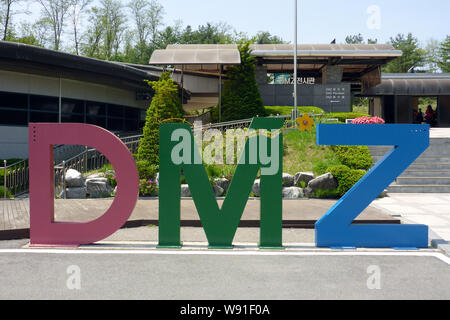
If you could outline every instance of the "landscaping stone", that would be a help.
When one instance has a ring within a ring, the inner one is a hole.
[[[224,195],[225,191],[223,188],[216,184],[214,184],[213,187],[214,192],[216,197],[220,197]]]
[[[192,196],[190,191],[189,186],[188,184],[182,184],[181,187],[181,197],[190,197]]]
[[[299,187],[301,187],[301,182],[304,182],[306,187],[307,185],[308,187],[308,183],[315,178],[314,174],[311,172],[299,172],[297,173],[296,173],[294,181],[294,186]]]
[[[87,195],[87,192],[85,187],[73,187],[69,188],[66,188],[66,198],[69,199],[86,199]],[[62,199],[64,196],[64,194],[62,194],[61,197]]]
[[[305,189],[305,193],[308,197],[319,190],[333,190],[337,188],[338,184],[336,180],[331,173],[327,173],[323,175],[316,178],[312,180],[308,183],[308,187]]]
[[[286,173],[283,173],[282,178],[283,183],[283,187],[290,187],[294,186],[294,182],[295,178],[294,176]]]
[[[88,195],[92,198],[104,198],[109,196],[112,192],[112,188],[106,178],[94,178],[96,179],[92,179],[86,180],[86,190]]]
[[[157,172],[155,176],[155,179],[156,185],[159,189],[159,172]]]
[[[225,194],[230,184],[230,181],[228,179],[224,178],[218,178],[214,180],[214,183],[225,191],[224,192]]]
[[[261,182],[260,179],[256,179],[252,188],[252,192],[258,197],[260,197],[260,186]]]
[[[67,187],[83,187],[84,185],[84,181],[81,173],[76,170],[72,169],[68,169],[65,175],[65,182]]]
[[[304,198],[304,193],[302,189],[297,187],[289,187],[287,188],[283,188],[282,194],[284,199],[299,199]]]

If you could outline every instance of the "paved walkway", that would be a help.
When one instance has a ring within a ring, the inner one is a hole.
[[[283,227],[288,228],[313,228],[316,221],[322,217],[336,202],[332,200],[312,200],[283,200]],[[29,199],[20,200],[0,200],[0,240],[13,239],[28,237],[29,227]],[[55,220],[61,222],[81,222],[92,221],[103,215],[111,205],[113,199],[91,199],[89,200],[55,200]],[[158,225],[158,199],[139,200],[126,226],[133,227],[148,225]],[[200,227],[201,223],[193,200],[181,200],[181,225],[185,227]],[[400,223],[399,220],[375,208],[368,207],[354,223]],[[258,227],[260,218],[260,201],[250,199],[245,208],[240,227]],[[219,205],[222,206],[223,200],[218,200]]]
[[[430,137],[433,138],[450,138],[450,128],[431,128],[430,133]]]
[[[428,225],[433,232],[434,232],[444,240],[448,242],[450,241],[450,194],[390,194],[389,197],[375,200],[372,204],[372,206],[388,213],[395,217],[401,218],[405,223],[422,224]]]

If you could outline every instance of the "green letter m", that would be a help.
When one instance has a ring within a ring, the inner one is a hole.
[[[257,130],[276,130],[276,134],[272,133],[272,137],[264,140],[268,145],[263,146],[257,135],[247,139],[244,150],[229,188],[221,209],[219,207],[205,168],[202,163],[198,161],[200,157],[190,126],[186,124],[161,124],[160,129],[160,161],[159,204],[159,246],[168,248],[181,247],[180,234],[180,181],[182,169],[186,178],[205,233],[211,248],[231,248],[233,240],[259,170],[268,167],[267,161],[261,160],[261,147],[272,156],[275,150],[278,170],[274,175],[261,175],[260,235],[260,248],[282,248],[282,134],[280,130],[283,125],[283,119],[267,118],[255,118],[252,122],[250,129]],[[249,153],[257,151],[257,162],[248,159],[255,159],[255,155]],[[172,154],[178,154],[174,162]],[[279,147],[273,150],[272,143]],[[181,143],[188,148],[179,148]]]

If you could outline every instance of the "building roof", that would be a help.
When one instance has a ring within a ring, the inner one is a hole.
[[[363,96],[399,95],[428,96],[450,95],[450,74],[438,74],[416,73],[398,74],[382,74],[382,83],[363,92]]]
[[[298,61],[300,76],[311,76],[320,77],[322,68],[327,65],[341,65],[344,70],[344,80],[350,81],[357,80],[392,60],[401,56],[402,52],[394,49],[391,45],[385,44],[300,44],[298,48]],[[240,57],[237,44],[201,44],[197,45],[189,44],[168,45],[165,50],[156,50],[149,61],[150,65],[172,65],[177,69],[182,69],[186,71],[211,72],[218,72],[222,64],[226,70],[227,65],[240,64]],[[259,65],[264,65],[269,73],[290,73],[294,68],[293,60],[294,48],[292,44],[251,44],[250,48]]]
[[[123,88],[148,88],[148,85],[142,80],[157,80],[157,78],[144,71],[138,69],[124,64],[85,57],[19,43],[0,41],[0,69],[51,76],[58,76],[66,78],[105,84]]]

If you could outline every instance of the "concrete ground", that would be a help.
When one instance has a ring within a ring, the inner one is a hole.
[[[350,252],[289,250],[275,251],[234,250],[230,251],[196,250],[182,250],[166,251],[150,249],[144,250],[112,250],[101,249],[55,250],[51,249],[35,250],[10,250],[0,249],[0,299],[126,299],[237,300],[357,299],[450,299],[450,259],[435,251],[405,252],[373,252],[355,251]]]
[[[390,214],[394,217],[400,218],[403,223],[420,224],[428,225],[431,232],[431,237],[434,241],[433,245],[445,251],[450,255],[450,194],[390,194],[389,197],[375,200],[371,206]]]

